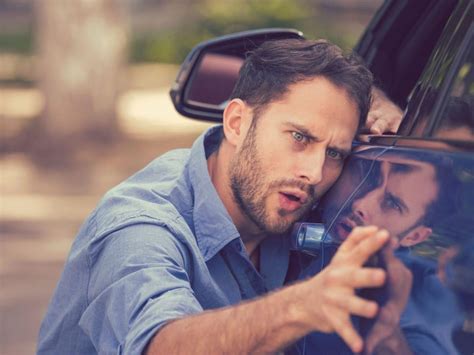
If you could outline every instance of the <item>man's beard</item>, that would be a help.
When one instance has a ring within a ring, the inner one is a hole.
[[[365,223],[361,217],[357,214],[352,211],[352,207],[346,207],[341,211],[333,206],[330,206],[323,214],[323,222],[327,228],[328,232],[332,237],[341,242],[344,241],[340,237],[336,232],[335,228],[339,225],[343,224],[345,229],[349,232],[353,230],[352,224],[356,226],[366,226],[370,224]],[[405,228],[404,230],[392,236],[397,238],[400,242],[405,236],[418,226],[423,225],[424,216],[423,216],[420,218],[410,226]],[[351,228],[348,227],[347,223],[343,222],[348,220],[352,221],[351,222]],[[378,225],[379,228],[385,228],[382,226]]]
[[[265,179],[266,175],[263,168],[261,160],[258,155],[258,150],[256,146],[256,124],[253,122],[243,143],[242,148],[234,157],[231,162],[229,168],[229,176],[234,199],[243,213],[262,231],[268,234],[282,234],[286,232],[291,228],[292,224],[303,217],[311,208],[316,199],[314,186],[306,184],[298,180],[278,180],[267,184]],[[277,191],[280,187],[284,188],[287,187],[298,188],[308,194],[308,201],[296,211],[292,212],[281,209],[277,210],[279,218],[272,219],[266,208],[265,203],[271,191]],[[292,218],[284,218],[291,215],[295,216]]]

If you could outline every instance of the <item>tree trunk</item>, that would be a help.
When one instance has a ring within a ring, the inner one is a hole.
[[[127,40],[127,24],[121,1],[115,0],[81,0],[65,1],[37,0],[36,4],[38,59],[38,84],[45,97],[45,109],[38,122],[38,139],[42,138],[50,143],[55,142],[63,144],[81,137],[102,139],[114,137],[117,130],[116,101],[122,85],[120,78],[126,58]]]

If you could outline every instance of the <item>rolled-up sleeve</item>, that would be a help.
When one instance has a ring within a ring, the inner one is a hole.
[[[114,232],[94,243],[89,252],[90,275],[87,306],[80,320],[80,326],[89,337],[100,354],[142,354],[154,334],[169,321],[202,311],[202,307],[197,300],[191,287],[190,270],[191,257],[185,245],[181,242],[165,227],[152,224],[136,224]]]

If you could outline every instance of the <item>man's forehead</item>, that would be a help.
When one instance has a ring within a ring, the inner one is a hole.
[[[387,167],[392,166],[401,171],[404,171],[403,166],[407,166],[406,171],[411,170],[415,170],[419,169],[432,171],[434,168],[434,164],[424,161],[418,160],[414,158],[410,158],[394,154],[387,153],[382,155],[376,154],[377,155],[366,153],[368,154],[358,154],[356,159],[371,160],[375,160],[381,163],[386,163]]]
[[[386,163],[390,165],[386,177],[386,187],[389,192],[394,194],[401,198],[407,203],[423,204],[427,204],[435,199],[439,189],[439,186],[435,177],[435,171],[433,166],[427,163],[410,165],[408,164]]]

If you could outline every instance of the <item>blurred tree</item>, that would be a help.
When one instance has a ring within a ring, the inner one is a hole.
[[[208,28],[209,32],[214,35],[245,30],[251,28],[274,27],[290,27],[303,22],[314,15],[313,9],[307,1],[298,0],[289,2],[285,0],[268,0],[264,1],[258,0],[229,0],[225,1],[215,0],[203,0],[199,7],[195,10],[199,11],[202,17],[202,25]]]
[[[156,13],[156,27],[139,25],[140,11],[135,12],[134,27],[130,56],[131,62],[154,62],[181,63],[185,57],[194,46],[201,41],[226,34],[252,29],[272,27],[294,28],[300,30],[310,39],[325,38],[337,44],[346,51],[351,50],[378,5],[382,0],[340,0],[332,2],[331,0],[224,0],[182,0],[174,2],[169,2],[163,7],[163,0],[140,0],[142,4],[147,3],[151,7],[146,9],[149,13]]]
[[[127,55],[127,24],[122,1],[112,0],[92,0],[59,1],[39,0],[35,2],[37,22],[38,72],[39,86],[45,97],[45,108],[34,131],[40,134],[34,137],[53,146],[56,144],[65,145],[79,138],[92,138],[107,139],[115,136],[117,129],[115,105],[121,86],[120,79]]]

